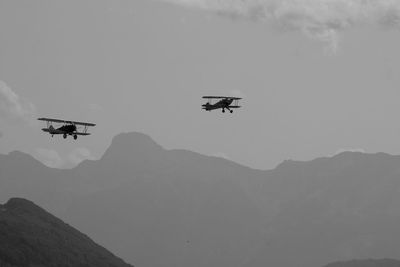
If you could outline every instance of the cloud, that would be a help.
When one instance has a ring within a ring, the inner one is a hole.
[[[4,135],[3,132],[0,132],[0,137],[1,139]]]
[[[344,152],[353,152],[366,153],[366,151],[364,149],[360,148],[351,148],[343,149],[345,148],[341,148],[337,150],[332,156],[334,156],[340,154]]]
[[[89,149],[82,147],[78,148],[77,148],[72,151],[71,152],[68,156],[68,161],[74,165],[76,165],[83,161],[84,160],[94,160],[96,159],[90,151]]]
[[[44,164],[49,167],[54,168],[58,168],[62,167],[65,163],[65,162],[62,158],[57,151],[51,149],[39,148],[37,149],[36,150],[36,154],[39,160]]]
[[[326,43],[331,50],[336,50],[339,40],[339,32],[351,27],[359,25],[371,25],[389,27],[396,27],[400,26],[400,0],[160,0],[190,7],[204,9],[235,18],[243,18],[252,20],[269,22],[283,30],[297,30],[302,32],[308,36]]]
[[[7,119],[15,119],[24,121],[29,123],[33,121],[35,116],[36,110],[35,106],[32,103],[25,99],[23,99],[18,95],[4,82],[0,80],[0,118]]]
[[[230,160],[229,156],[225,153],[223,152],[217,152],[217,153],[210,155],[212,156],[222,158],[228,160]]]
[[[82,147],[73,149],[69,154],[64,154],[60,155],[57,151],[52,149],[40,148],[36,149],[35,153],[39,161],[40,161],[47,166],[53,168],[67,168],[74,167],[84,160],[88,159],[89,160],[96,160],[96,157],[91,153],[89,149]]]

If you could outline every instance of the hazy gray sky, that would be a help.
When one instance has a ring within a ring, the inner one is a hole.
[[[220,155],[249,166],[263,169],[272,168],[285,159],[307,160],[317,157],[331,155],[343,149],[351,149],[398,154],[400,150],[400,125],[398,117],[400,113],[400,36],[399,32],[400,6],[399,1],[349,1],[339,0],[321,1],[291,0],[285,1],[263,0],[252,1],[172,0],[117,0],[22,1],[4,0],[0,4],[0,154],[22,149],[51,166],[70,166],[85,158],[99,158],[109,145],[112,137],[120,132],[137,131],[148,134],[164,147],[187,149],[210,155]],[[42,126],[33,119],[40,116],[80,120],[97,123],[92,136],[73,141],[47,135],[39,131]],[[232,114],[223,114],[219,111],[207,113],[201,110],[202,94],[238,94],[244,95],[243,107]]]

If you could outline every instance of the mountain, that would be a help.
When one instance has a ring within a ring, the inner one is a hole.
[[[94,161],[85,161],[72,170],[59,170],[46,167],[29,156],[18,152],[0,156],[0,197],[15,195],[31,199],[90,236],[97,242],[139,266],[194,266],[264,266],[287,267],[302,266],[319,267],[329,262],[359,258],[394,258],[400,255],[400,234],[397,229],[400,222],[400,157],[382,153],[372,154],[345,152],[332,157],[320,158],[308,162],[286,161],[272,170],[255,170],[221,158],[206,156],[186,150],[166,150],[146,135],[139,133],[125,133],[116,136],[101,159]]]
[[[118,252],[136,259],[139,266],[190,266],[221,265],[234,265],[239,251],[246,251],[261,234],[261,215],[252,199],[244,191],[239,179],[233,179],[233,175],[238,174],[237,178],[258,172],[223,159],[208,157],[188,151],[178,150],[169,151],[164,149],[147,136],[137,133],[127,133],[115,137],[110,147],[99,161],[84,162],[74,170],[83,179],[91,179],[90,183],[103,185],[103,189],[75,202],[66,214],[72,222],[104,244]],[[90,225],[84,222],[89,218],[94,218],[98,223]],[[113,225],[112,230],[105,234],[97,234]],[[129,238],[133,238],[138,242],[131,242]],[[232,242],[232,240],[241,240],[241,242]]]
[[[344,262],[337,262],[326,265],[325,267],[400,267],[400,261],[396,260],[388,259],[374,260],[370,259],[372,260],[355,260]]]
[[[96,244],[88,237],[52,215],[30,201],[19,198],[12,198],[5,204],[0,206],[0,266],[50,266],[69,266],[118,267],[128,267],[133,265],[127,264],[102,247]]]

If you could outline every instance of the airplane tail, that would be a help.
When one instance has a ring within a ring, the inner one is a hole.
[[[206,110],[210,110],[210,108],[208,107],[212,106],[208,103],[202,105],[202,109]]]
[[[55,134],[53,133],[57,130],[51,125],[47,128],[43,128],[42,131],[47,132],[51,134]]]

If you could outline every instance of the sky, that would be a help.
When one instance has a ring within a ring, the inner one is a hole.
[[[28,153],[49,166],[65,168],[74,166],[84,159],[99,159],[117,133],[134,131],[146,133],[166,149],[186,149],[209,155],[224,157],[253,168],[270,169],[287,159],[310,160],[347,150],[400,154],[400,52],[400,2],[395,0],[366,1],[358,0],[247,0],[85,0],[55,1],[3,0],[0,4],[0,153],[5,154],[16,149]],[[60,136],[52,138],[39,130],[45,126],[35,120],[39,116],[96,123],[91,136],[64,140]],[[201,111],[202,95],[238,95],[243,97],[242,106],[232,114]]]

